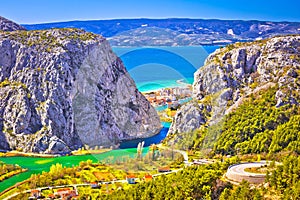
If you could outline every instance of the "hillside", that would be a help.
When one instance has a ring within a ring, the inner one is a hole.
[[[23,30],[27,30],[24,27],[16,23],[5,18],[0,16],[0,30],[5,31],[10,31]]]
[[[276,22],[258,21],[226,20],[204,19],[175,19],[125,19],[103,20],[62,22],[41,24],[23,25],[29,30],[37,30],[53,28],[78,28],[101,35],[108,38],[112,46],[173,46],[196,45],[209,45],[226,44],[241,41],[251,41],[262,38],[266,38],[277,35],[293,34],[300,33],[300,23],[296,22]]]
[[[101,36],[76,29],[53,29],[41,31],[24,31],[0,32],[0,150],[16,150],[26,152],[59,153],[66,154],[85,145],[92,147],[101,146],[109,147],[117,145],[121,140],[148,137],[157,133],[161,127],[159,118],[155,110],[141,93],[137,89],[135,84],[129,75],[120,59],[113,53],[107,40]]]
[[[177,112],[168,134],[167,142],[181,148],[207,149],[213,153],[230,154],[245,153],[276,153],[282,151],[292,151],[300,153],[299,139],[300,127],[300,103],[300,35],[291,35],[289,36],[281,36],[259,41],[247,43],[236,43],[217,50],[207,58],[205,65],[195,73],[193,88],[194,97],[193,101],[185,105]]]

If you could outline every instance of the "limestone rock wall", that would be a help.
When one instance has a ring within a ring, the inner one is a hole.
[[[158,133],[161,127],[159,118],[155,110],[139,91],[123,65],[122,61],[113,53],[107,41],[101,36],[74,29],[52,29],[43,31],[26,31],[4,32],[0,33],[0,149],[5,150],[15,149],[27,152],[65,153],[78,148],[85,144],[92,146],[107,146],[116,145],[122,140],[147,137]]]
[[[200,127],[205,121],[208,126],[217,122],[223,118],[225,114],[230,112],[241,103],[244,97],[263,88],[270,87],[278,84],[279,88],[276,94],[276,108],[288,104],[299,104],[300,82],[299,83],[300,71],[300,35],[292,35],[290,36],[282,36],[264,40],[247,43],[238,43],[226,46],[217,50],[207,58],[205,65],[195,72],[194,77],[193,90],[194,100],[181,108],[176,114],[168,134],[176,134],[182,132],[190,132]],[[209,112],[194,112],[200,107],[210,107]],[[200,119],[194,122],[190,121],[195,119]]]

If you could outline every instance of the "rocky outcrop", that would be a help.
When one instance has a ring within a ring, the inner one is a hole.
[[[183,131],[190,132],[199,128],[203,123],[190,123],[190,119],[199,119],[207,126],[214,124],[222,119],[224,115],[234,110],[234,108],[238,107],[245,97],[267,87],[271,87],[278,84],[279,89],[276,94],[276,108],[288,104],[294,104],[299,105],[300,81],[300,35],[294,35],[292,36],[284,36],[247,43],[238,43],[221,48],[217,50],[207,58],[205,65],[198,70],[194,76],[193,91],[194,101],[182,107],[176,114],[168,134],[177,134]],[[195,102],[198,104],[195,109],[200,106],[203,107],[211,107],[211,113],[196,112],[192,109],[185,109],[188,107],[194,107]]]
[[[75,29],[53,29],[44,31],[29,31],[1,32],[0,38],[0,149],[4,150],[15,149],[27,152],[65,153],[78,148],[86,144],[91,147],[116,145],[122,140],[152,136],[158,132],[161,126],[159,118],[155,110],[137,89],[134,82],[127,72],[121,61],[112,51],[107,41],[101,36]]]
[[[198,128],[202,125],[206,123],[205,112],[206,110],[210,110],[211,108],[210,107],[206,107],[202,104],[199,104],[195,102],[193,103],[186,104],[181,107],[181,108],[176,114],[175,120],[176,120],[176,126],[174,126],[175,123],[173,123],[169,130],[169,133],[179,132],[180,133],[188,132],[192,130],[194,130]]]
[[[18,24],[16,24],[16,23],[5,18],[0,16],[0,30],[5,31],[10,31],[23,30],[27,30],[24,27]]]

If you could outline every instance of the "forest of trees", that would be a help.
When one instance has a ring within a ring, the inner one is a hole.
[[[138,184],[134,185],[130,188],[125,190],[118,190],[108,195],[102,195],[100,199],[134,199],[145,200],[152,199],[150,200],[172,199],[176,200],[189,199],[217,199],[220,195],[224,188],[232,188],[232,184],[221,181],[221,178],[227,169],[229,165],[237,162],[236,158],[234,157],[225,162],[221,163],[220,162],[209,165],[202,165],[189,167],[182,170],[176,173],[168,175],[164,175],[157,177],[152,181]]]
[[[275,170],[268,173],[266,180],[270,185],[270,188],[274,190],[277,194],[278,195],[280,195],[282,199],[300,199],[300,157],[296,155],[290,155],[292,156],[285,157],[283,160],[282,164],[277,166]]]
[[[282,151],[286,151],[300,153],[300,107],[296,105],[287,104],[280,107],[276,108],[275,94],[279,87],[274,87],[268,89],[259,91],[257,94],[252,94],[233,112],[227,115],[218,123],[211,126],[201,127],[201,128],[190,133],[182,133],[183,139],[176,144],[176,148],[201,150],[208,149],[212,150],[211,155],[219,154],[228,155],[259,153],[275,154]]]
[[[234,154],[239,153],[243,154],[264,152],[269,153],[276,153],[282,150],[300,152],[300,139],[299,135],[300,127],[300,107],[296,105],[287,104],[278,108],[274,107],[276,103],[275,94],[278,88],[274,87],[269,89],[260,91],[256,96],[252,95],[241,105],[233,112],[226,116],[221,128],[221,134],[214,146],[215,153],[230,154]]]
[[[250,184],[248,182],[244,181],[238,186],[234,187],[228,187],[224,189],[219,198],[219,200],[260,200],[264,199],[263,195],[263,191],[259,189],[254,187],[251,188]]]
[[[267,177],[264,184],[254,186],[245,181],[238,185],[234,185],[225,181],[222,177],[227,168],[230,164],[238,162],[237,157],[229,159],[222,163],[216,163],[209,165],[194,166],[186,168],[175,174],[158,177],[155,180],[134,185],[124,190],[117,190],[110,194],[104,194],[100,195],[101,199],[155,199],[203,199],[208,200],[212,199],[229,200],[247,200],[280,199],[284,200],[295,199],[300,199],[300,157],[295,155],[291,155],[284,158],[281,164],[275,165],[275,162],[268,167]]]
[[[8,164],[5,163],[0,161],[0,182],[17,174],[23,172],[23,170],[20,166],[16,165]]]
[[[267,174],[264,186],[256,187],[251,187],[248,182],[244,181],[238,186],[230,188],[225,188],[220,196],[219,200],[235,200],[237,199],[250,200],[271,199],[294,200],[300,199],[300,157],[295,155],[291,155],[284,158],[283,159],[281,164],[277,164],[275,168],[274,163],[269,166],[269,170]]]

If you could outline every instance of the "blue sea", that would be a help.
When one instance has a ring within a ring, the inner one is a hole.
[[[181,47],[113,47],[113,50],[122,60],[129,73],[134,80],[139,90],[143,92],[151,91],[163,88],[179,86],[178,80],[188,83],[193,83],[193,76],[195,71],[204,64],[205,59],[220,46],[183,46]]]
[[[220,46],[186,46],[182,47],[143,47],[139,48],[129,47],[113,47],[113,50],[122,60],[129,73],[134,80],[140,92],[147,92],[165,88],[174,87],[182,85],[182,82],[187,83],[193,83],[195,71],[204,64],[205,59]],[[160,131],[157,135],[147,138],[125,141],[120,144],[120,148],[133,148],[137,147],[138,143],[144,141],[146,147],[150,145],[159,143],[166,137],[170,124],[165,123]],[[157,112],[167,109],[167,105],[164,105],[156,107]],[[188,102],[191,98],[181,99],[181,103]]]

